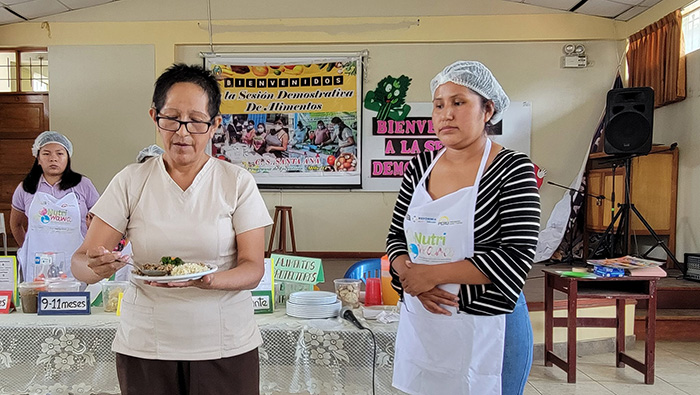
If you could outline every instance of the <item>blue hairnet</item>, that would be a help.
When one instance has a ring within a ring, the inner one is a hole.
[[[433,98],[436,90],[440,85],[450,82],[466,87],[494,103],[494,114],[488,123],[493,125],[499,122],[502,118],[503,114],[510,104],[510,100],[499,83],[487,67],[477,61],[457,61],[444,69],[434,77],[430,84],[431,94]]]
[[[53,131],[44,131],[36,138],[33,144],[32,149],[32,155],[37,158],[40,150],[40,149],[48,144],[55,143],[60,145],[64,147],[71,158],[73,154],[73,146],[70,140],[65,136],[60,133]]]
[[[153,144],[141,150],[137,156],[136,160],[139,164],[148,158],[160,155],[164,153],[164,150],[160,147],[154,144]]]

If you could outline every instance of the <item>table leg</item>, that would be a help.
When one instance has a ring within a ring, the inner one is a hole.
[[[648,310],[646,322],[645,356],[645,384],[654,384],[655,368],[655,340],[656,318],[657,299],[656,280],[649,281],[649,293],[650,297],[648,301]]]
[[[577,332],[577,305],[578,293],[577,291],[578,285],[577,281],[570,281],[569,283],[567,318],[567,368],[567,379],[568,383],[576,383],[576,366]]]
[[[626,365],[621,361],[621,354],[623,354],[625,350],[625,306],[626,302],[625,299],[616,299],[616,317],[617,321],[616,330],[616,352],[615,356],[616,360],[616,365],[618,368],[622,368]]]
[[[551,367],[552,363],[547,354],[553,351],[553,295],[554,291],[552,283],[554,278],[547,272],[545,275],[545,293],[544,297],[545,311],[545,331],[544,354],[544,358],[545,366]]]

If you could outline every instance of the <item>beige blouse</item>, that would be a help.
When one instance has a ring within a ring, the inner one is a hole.
[[[240,167],[211,157],[189,187],[184,192],[166,172],[161,156],[141,164],[129,165],[116,175],[91,211],[116,230],[126,234],[133,244],[133,260],[139,263],[156,262],[163,256],[177,256],[186,261],[203,262],[217,265],[221,271],[235,267],[237,261],[236,234],[270,225],[272,221],[251,174]],[[145,285],[142,281],[132,280],[132,285],[125,292],[122,302],[120,325],[113,343],[113,352],[148,359],[177,360],[203,360],[223,358],[241,354],[256,348],[263,342],[254,318],[250,291],[232,291],[204,290],[197,288],[161,288]]]

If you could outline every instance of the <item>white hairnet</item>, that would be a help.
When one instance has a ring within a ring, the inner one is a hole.
[[[451,82],[468,88],[494,103],[494,114],[488,123],[492,125],[496,124],[502,119],[503,113],[511,102],[501,86],[488,68],[478,61],[457,61],[444,69],[434,77],[430,84],[431,94],[433,98],[436,90],[440,85]]]
[[[160,155],[164,153],[164,150],[160,147],[154,144],[153,144],[141,150],[137,156],[136,160],[139,164],[148,158]]]
[[[48,144],[55,143],[60,145],[64,147],[71,158],[73,154],[73,146],[70,140],[65,136],[60,133],[53,131],[44,131],[36,138],[33,144],[32,149],[32,155],[37,158],[40,150],[40,149]]]

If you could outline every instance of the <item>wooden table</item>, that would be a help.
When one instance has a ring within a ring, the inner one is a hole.
[[[545,366],[555,365],[567,372],[567,382],[576,383],[576,327],[593,327],[616,328],[616,367],[621,368],[627,365],[644,374],[646,384],[654,384],[655,336],[655,330],[657,295],[657,277],[626,277],[588,279],[572,277],[561,277],[557,271],[545,268]],[[635,359],[624,353],[625,349],[625,303],[626,299],[648,299],[648,312],[646,320],[646,333],[644,362]],[[599,318],[577,317],[577,304],[579,299],[614,299],[616,303],[616,318]],[[567,357],[566,361],[553,354],[553,327],[567,327]],[[567,318],[554,318],[554,289],[567,294]]]

